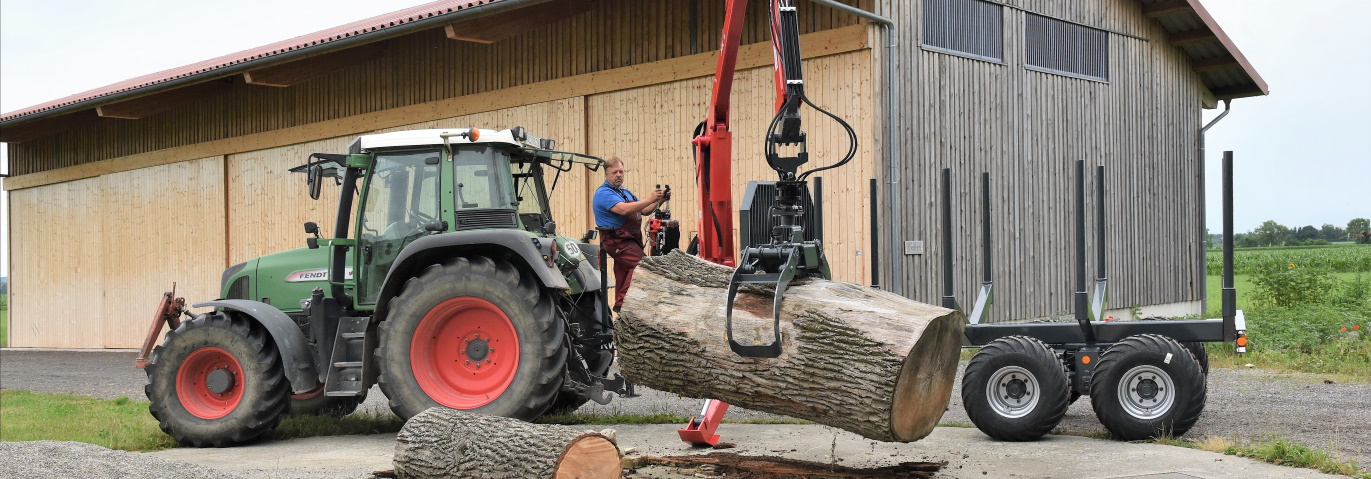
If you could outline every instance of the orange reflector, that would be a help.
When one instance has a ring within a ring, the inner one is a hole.
[[[468,135],[469,141],[473,142],[478,141],[480,135],[479,130],[475,127],[470,127]]]
[[[1090,364],[1091,360],[1092,360],[1090,356],[1082,356],[1080,361],[1084,364]]]
[[[1247,344],[1247,339],[1245,335],[1242,335],[1237,338],[1237,345],[1240,346],[1245,347]]]

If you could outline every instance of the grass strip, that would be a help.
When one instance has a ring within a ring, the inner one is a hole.
[[[126,397],[109,400],[69,394],[41,394],[20,390],[0,390],[0,414],[4,419],[0,423],[0,441],[21,441],[46,440],[83,442],[117,450],[146,451],[178,447],[174,439],[162,432],[148,410],[148,402],[131,400]]]
[[[1324,473],[1350,476],[1360,479],[1371,479],[1371,470],[1363,469],[1354,461],[1343,461],[1326,451],[1308,447],[1278,436],[1270,436],[1262,437],[1245,444],[1239,442],[1235,437],[1205,436],[1195,439],[1163,437],[1146,442],[1196,449],[1249,458],[1277,465],[1318,470]]]

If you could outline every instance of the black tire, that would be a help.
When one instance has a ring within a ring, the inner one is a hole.
[[[1181,436],[1194,425],[1203,410],[1206,393],[1205,377],[1199,364],[1188,350],[1172,339],[1164,336],[1147,334],[1127,337],[1102,353],[1095,370],[1091,387],[1092,404],[1099,421],[1117,438],[1131,441],[1158,437],[1162,435]]]
[[[197,447],[224,447],[252,442],[276,427],[287,408],[290,391],[276,347],[265,329],[251,320],[229,313],[216,312],[198,316],[168,333],[162,345],[155,348],[146,370],[149,380],[144,391],[151,403],[149,408],[162,430],[182,444]]]
[[[576,302],[576,307],[572,312],[571,322],[579,324],[587,337],[605,330],[600,317],[595,316],[601,312],[603,303],[597,291],[582,294]],[[577,344],[575,346],[586,362],[587,367],[591,373],[602,377],[606,376],[614,360],[614,351],[605,349],[598,345]],[[546,414],[555,415],[572,413],[590,400],[589,397],[564,387],[557,395]]]
[[[1019,335],[998,339],[983,347],[970,361],[963,376],[962,387],[963,404],[970,419],[981,431],[995,439],[1007,441],[1026,441],[1035,440],[1050,432],[1062,419],[1068,406],[1069,382],[1062,361],[1051,348],[1035,339]]]
[[[361,395],[354,396],[328,396],[324,394],[323,384],[319,384],[314,390],[299,394],[291,394],[288,412],[289,416],[323,416],[342,417],[350,414],[356,410],[361,403],[365,401],[368,393],[364,391]]]
[[[1180,344],[1186,349],[1190,351],[1200,366],[1203,373],[1207,376],[1209,369],[1209,361],[1206,344],[1202,342],[1185,342]]]
[[[511,263],[475,256],[432,266],[406,282],[401,293],[391,301],[389,315],[380,326],[380,344],[376,353],[380,369],[379,382],[393,412],[405,420],[431,407],[441,406],[533,422],[547,410],[563,382],[567,353],[564,323],[556,317],[550,295],[543,293],[534,275],[522,275]]]

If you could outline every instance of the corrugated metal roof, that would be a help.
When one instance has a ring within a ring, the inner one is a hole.
[[[446,15],[463,10],[508,1],[504,0],[442,0],[354,22],[317,32],[172,69],[141,76],[96,89],[79,93],[49,102],[0,115],[0,122],[6,122],[80,103],[88,102],[120,93],[152,87],[179,79],[197,76],[210,76],[217,72],[251,61],[264,59],[309,49],[321,51],[326,50],[317,47],[360,35],[392,29],[426,19]]]

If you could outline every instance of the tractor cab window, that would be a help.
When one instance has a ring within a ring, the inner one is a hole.
[[[359,247],[358,251],[362,273],[357,277],[360,302],[369,304],[374,302],[387,272],[401,250],[409,243],[428,233],[426,226],[439,221],[439,153],[435,151],[382,153],[377,155],[362,201],[358,232]]]
[[[519,216],[524,229],[540,233],[544,224],[552,219],[548,206],[542,169],[534,157],[523,157],[515,160],[512,165]]]
[[[506,192],[506,183],[509,177],[508,168],[508,155],[489,146],[464,147],[455,151],[453,157],[455,189],[458,210],[483,209],[513,209],[511,198]]]

